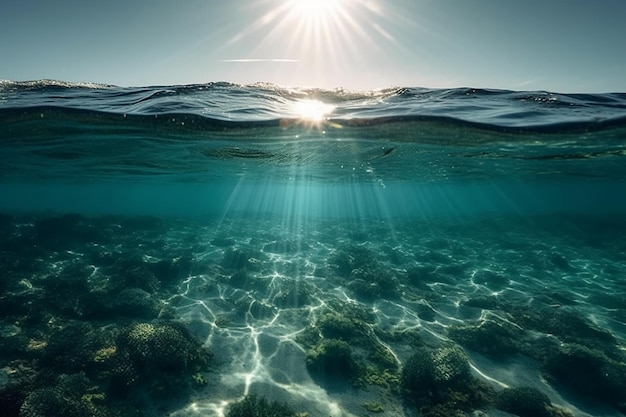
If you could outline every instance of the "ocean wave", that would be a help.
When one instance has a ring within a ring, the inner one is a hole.
[[[212,119],[241,122],[252,121],[267,121],[299,117],[297,104],[303,101],[318,101],[333,107],[327,117],[333,120],[397,118],[397,117],[434,116],[504,127],[525,127],[604,122],[626,117],[626,93],[592,94],[562,94],[542,91],[534,92],[468,88],[438,89],[397,87],[371,91],[328,90],[305,88],[285,88],[271,84],[240,85],[224,82],[189,85],[141,87],[121,87],[92,83],[72,83],[48,80],[22,82],[0,81],[0,109],[15,109],[51,105],[71,109],[80,109],[131,115],[163,115],[172,113],[194,115]]]

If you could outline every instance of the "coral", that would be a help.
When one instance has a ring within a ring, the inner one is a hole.
[[[352,353],[350,346],[345,341],[336,339],[324,339],[307,353],[306,360],[307,367],[311,373],[323,378],[340,376],[349,379],[357,376],[360,369]]]
[[[70,324],[52,334],[44,350],[42,361],[42,366],[54,369],[58,372],[69,373],[84,371],[90,372],[94,370],[96,354],[99,350],[110,346],[110,338],[112,335],[107,331],[96,329],[88,323],[77,323]]]
[[[471,376],[468,359],[462,349],[455,345],[450,345],[431,350],[423,348],[414,354],[405,364],[401,372],[401,386],[406,397],[420,407],[420,413],[424,415],[454,415],[460,410],[467,410],[487,402],[486,398],[490,395],[487,389]]]
[[[88,279],[93,272],[93,267],[80,261],[71,261],[59,269],[42,280],[41,285],[45,290],[45,304],[49,309],[57,311],[66,316],[78,318],[82,316],[84,311],[88,307],[86,297],[89,293],[89,284]]]
[[[379,343],[372,344],[370,348],[369,360],[374,364],[380,369],[396,371],[398,367],[398,363],[396,358],[388,348],[384,346]]]
[[[448,334],[451,339],[467,348],[483,354],[487,356],[498,357],[516,353],[518,350],[517,344],[522,333],[520,329],[502,320],[492,319],[479,322],[475,324],[451,326],[448,330]]]
[[[357,268],[365,269],[366,270],[376,266],[377,263],[375,254],[366,248],[361,246],[351,245],[338,248],[336,252],[329,258],[329,265],[334,268],[338,275],[345,278],[348,278],[353,270]]]
[[[109,277],[107,292],[111,294],[116,294],[128,288],[138,288],[152,294],[160,288],[160,282],[153,272],[150,264],[144,261],[141,253],[129,253],[116,260],[114,264],[104,269]]]
[[[194,369],[194,364],[201,360],[201,346],[194,341],[182,327],[169,323],[152,324],[148,323],[138,323],[132,325],[123,332],[118,339],[118,348],[128,353],[130,359],[140,372],[146,375],[158,371],[178,374]]]
[[[374,265],[369,268],[356,268],[351,271],[347,287],[354,291],[358,295],[368,300],[372,300],[382,297],[396,297],[398,292],[397,289],[398,283],[396,278],[387,270],[381,266]]]
[[[398,374],[393,372],[388,369],[385,369],[381,371],[375,366],[368,366],[365,371],[365,374],[359,380],[360,386],[372,385],[376,385],[385,388],[390,388],[394,390],[398,386],[399,380]]]
[[[99,351],[100,357],[104,357],[108,364],[112,393],[121,398],[127,397],[131,393],[133,388],[142,385],[147,387],[151,393],[170,396],[184,393],[194,381],[192,375],[207,369],[211,356],[209,352],[193,339],[183,327],[174,323],[166,322],[153,324],[149,323],[136,323],[122,330],[116,341],[116,352],[109,360],[106,356],[107,351]]]
[[[602,350],[606,353],[613,350],[616,342],[614,337],[610,332],[598,328],[574,309],[567,307],[556,308],[548,307],[539,307],[503,306],[513,317],[516,323],[523,327],[533,329],[553,335],[565,342],[581,344],[593,348]]]
[[[111,303],[109,310],[109,315],[117,315],[132,318],[138,318],[147,319],[154,318],[159,314],[160,303],[154,299],[150,293],[138,288],[129,288],[120,292]]]
[[[437,385],[447,385],[453,383],[462,382],[469,378],[470,374],[470,368],[468,358],[465,354],[462,349],[457,346],[450,346],[437,349],[431,354],[433,367],[432,374]]]
[[[372,402],[367,402],[363,404],[363,406],[368,412],[375,413],[380,413],[384,412],[384,410],[381,404],[375,401],[370,401]]]
[[[301,280],[290,280],[282,285],[279,293],[274,297],[273,301],[276,306],[280,308],[296,308],[308,305],[311,301],[310,286]]]
[[[179,283],[190,274],[193,263],[193,258],[189,255],[182,255],[184,256],[175,257],[170,259],[162,260],[152,265],[152,270],[156,277],[164,287],[175,285]]]
[[[204,386],[208,384],[208,382],[204,376],[203,374],[198,372],[192,375],[192,379],[195,385],[199,387]]]
[[[520,387],[518,388],[507,388],[497,394],[496,403],[498,408],[521,417],[549,417],[553,415],[548,408],[551,404],[549,399],[543,392],[531,387]]]
[[[263,398],[252,394],[247,396],[240,401],[229,406],[227,410],[226,417],[295,417],[296,415],[292,408],[289,405],[277,402],[270,402]]]
[[[2,415],[6,417],[19,417],[20,408],[30,390],[28,386],[15,384],[12,385],[4,386],[0,389],[0,410],[2,410]]]
[[[349,341],[354,338],[363,334],[363,329],[365,324],[359,321],[337,313],[330,312],[322,315],[320,317],[316,322],[316,326],[325,338],[334,339],[340,339],[345,341]]]
[[[100,363],[104,363],[110,360],[116,355],[117,351],[117,347],[115,346],[107,346],[96,351],[93,358],[94,361]]]
[[[97,392],[90,388],[91,382],[82,374],[76,374],[72,375],[63,375],[57,380],[55,385],[37,389],[29,393],[26,397],[20,408],[20,417],[45,417],[49,416],[82,417],[86,416],[95,417],[108,417],[112,416],[111,412],[99,404],[105,397],[102,393]]]
[[[623,399],[626,391],[626,367],[624,360],[618,361],[608,357],[601,351],[576,344],[565,344],[559,351],[548,359],[544,369],[552,380],[570,389],[580,395],[613,405],[622,412],[626,412],[626,404]]]
[[[397,382],[398,361],[392,351],[379,340],[388,336],[381,330],[375,330],[370,326],[372,318],[369,310],[358,304],[346,303],[336,305],[332,302],[328,305],[338,310],[327,310],[321,314],[313,325],[308,327],[298,335],[297,341],[310,349],[307,358],[307,364],[312,375],[323,378],[328,375],[337,374],[349,379],[357,386],[376,385],[387,387]],[[355,349],[349,347],[354,345]]]

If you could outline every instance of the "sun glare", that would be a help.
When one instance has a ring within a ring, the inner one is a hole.
[[[307,121],[314,122],[321,122],[333,111],[335,106],[328,104],[315,100],[302,100],[295,103],[294,109],[298,117],[299,118]]]
[[[256,15],[254,22],[231,39],[224,47],[230,49],[248,50],[247,55],[224,62],[266,62],[295,63],[289,66],[281,65],[280,74],[273,74],[281,85],[293,85],[292,80],[297,80],[296,84],[303,87],[340,87],[335,79],[345,79],[348,73],[364,70],[364,74],[354,73],[354,79],[368,76],[367,69],[372,64],[372,57],[377,56],[384,62],[387,49],[395,43],[396,26],[406,23],[403,16],[393,10],[398,10],[382,0],[250,0],[250,16]]]
[[[291,0],[289,6],[293,13],[301,19],[320,20],[325,19],[330,15],[337,12],[341,9],[341,0]]]

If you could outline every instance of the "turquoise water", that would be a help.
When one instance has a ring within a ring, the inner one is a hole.
[[[0,318],[0,402],[9,415],[50,415],[50,409],[69,415],[235,415],[233,405],[249,394],[286,404],[294,411],[312,416],[517,415],[619,416],[626,412],[626,314],[626,239],[626,94],[583,95],[468,89],[436,90],[409,88],[364,92],[283,89],[269,85],[241,86],[224,83],[136,88],[43,81],[23,83],[0,81],[0,270],[2,274]],[[326,111],[311,120],[310,106]]]

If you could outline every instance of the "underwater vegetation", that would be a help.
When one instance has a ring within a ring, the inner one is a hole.
[[[252,394],[229,406],[227,410],[226,417],[296,417],[298,416],[288,404],[277,402],[270,402],[265,398]]]

